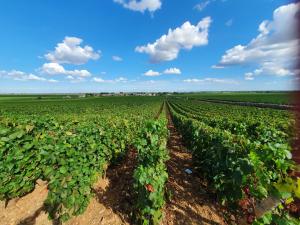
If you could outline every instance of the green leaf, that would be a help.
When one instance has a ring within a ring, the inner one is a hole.
[[[63,166],[61,168],[60,166],[60,170],[59,168],[60,173],[65,174],[67,173],[67,168]]]

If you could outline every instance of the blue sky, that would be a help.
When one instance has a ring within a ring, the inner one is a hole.
[[[294,89],[295,77],[291,62],[296,59],[294,49],[298,42],[293,32],[293,17],[297,11],[296,6],[291,1],[275,0],[190,0],[186,1],[178,0],[88,0],[84,1],[74,0],[30,0],[26,1],[2,0],[0,4],[0,27],[2,31],[0,37],[0,93],[56,93],[79,92],[128,91],[180,91],[255,90],[285,90]]]

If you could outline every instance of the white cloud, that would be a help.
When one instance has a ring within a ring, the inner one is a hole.
[[[69,75],[65,78],[68,80],[72,83],[78,83],[86,81],[85,77],[81,77],[77,76],[74,77],[74,76]]]
[[[189,83],[216,83],[229,84],[233,84],[237,85],[238,83],[238,82],[234,80],[226,79],[211,78],[207,78],[201,79],[194,78],[190,79],[187,79],[183,80],[184,82]]]
[[[84,64],[90,60],[95,60],[100,57],[99,53],[95,52],[92,47],[88,46],[89,45],[84,46],[80,46],[83,41],[82,39],[74,37],[65,37],[62,43],[58,43],[55,50],[45,55],[45,57],[49,62],[44,64],[38,71],[43,74],[52,75],[67,75],[66,79],[70,80],[72,82],[83,82],[85,77],[90,77],[91,73],[86,70],[77,70],[79,69],[71,70],[67,70],[60,64],[70,64],[79,65]],[[49,82],[57,82],[50,78]]]
[[[123,77],[118,77],[120,78],[116,78],[115,81],[118,82],[123,82],[124,83],[128,81],[127,78]]]
[[[287,69],[283,68],[279,65],[274,62],[264,62],[261,67],[261,68],[254,71],[257,75],[262,74],[272,74],[278,76],[286,76],[293,75],[293,72]]]
[[[60,81],[53,79],[49,79],[48,82],[52,83],[56,83]]]
[[[112,56],[112,59],[115,61],[124,61],[122,60],[124,59],[119,56]]]
[[[22,80],[27,81],[25,80],[40,81],[46,81],[46,79],[42,77],[36,76],[38,75],[30,74],[25,74],[21,76],[17,76],[13,79],[18,80]]]
[[[230,20],[226,21],[225,25],[229,27],[233,25],[233,19],[228,19]]]
[[[156,71],[150,70],[149,70],[142,75],[147,76],[160,76],[161,74],[161,73]]]
[[[98,83],[103,83],[108,82],[103,79],[102,78],[94,77],[93,80],[94,81]]]
[[[194,8],[195,9],[199,11],[203,11],[212,1],[211,0],[207,0],[202,2],[201,2],[195,5]]]
[[[69,75],[65,78],[69,80],[74,80],[75,78],[73,76]]]
[[[181,74],[181,73],[180,69],[173,67],[175,68],[170,68],[165,70],[163,73],[166,74],[177,74],[177,75]]]
[[[124,83],[128,82],[128,79],[124,77],[119,77],[113,80],[105,80],[99,77],[95,77],[91,80],[98,83]]]
[[[41,70],[42,73],[50,75],[59,75],[57,74],[63,75],[76,76],[83,77],[87,77],[91,76],[91,73],[89,71],[85,70],[65,70],[65,68],[61,65],[57,63],[45,63],[40,70]]]
[[[218,0],[202,0],[202,1],[194,6],[194,9],[198,10],[200,12],[207,8],[209,5],[217,1]],[[226,2],[228,0],[219,0],[222,2]]]
[[[200,21],[197,25],[192,25],[189,21],[185,22],[182,26],[177,28],[173,30],[169,28],[168,34],[162,36],[153,43],[149,43],[144,46],[139,46],[135,48],[136,52],[149,54],[152,62],[170,61],[176,59],[181,49],[185,49],[189,50],[196,46],[202,46],[208,44],[208,30],[211,23],[211,17],[206,17]]]
[[[210,67],[213,69],[222,69],[226,67],[218,65],[214,65]]]
[[[145,76],[152,77],[159,76],[163,74],[174,74],[178,75],[182,73],[181,72],[180,69],[179,69],[175,67],[171,68],[169,68],[163,71],[162,73],[157,71],[154,71],[151,69],[144,73],[142,74]]]
[[[280,77],[288,76],[291,75],[295,75],[293,74],[295,73],[290,70],[284,68],[280,65],[277,64],[273,62],[264,62],[263,64],[262,62],[261,68],[257,69],[252,72],[245,73],[245,80],[254,80],[255,76],[257,76],[263,74],[270,75],[274,75]]]
[[[123,7],[134,11],[138,11],[143,13],[147,10],[151,13],[152,13],[161,8],[162,2],[161,4],[161,0],[123,0],[114,0],[114,2],[121,4]]]
[[[0,77],[2,77],[16,80],[21,81],[38,81],[55,82],[53,81],[58,82],[55,80],[51,79],[49,80],[43,77],[35,75],[31,73],[26,73],[21,71],[15,70],[7,71],[4,70],[0,71]]]
[[[245,80],[254,80],[254,74],[250,72],[248,73],[246,73],[245,76]]]
[[[297,13],[299,13],[299,9],[300,3],[293,3],[279,7],[273,12],[273,21],[266,20],[261,23],[258,29],[259,33],[257,37],[252,40],[246,45],[238,45],[226,51],[225,55],[223,55],[221,61],[217,66],[224,66],[222,67],[238,65],[256,65],[260,67],[253,72],[245,74],[245,79],[249,80],[253,80],[255,75],[265,75],[286,76],[294,74],[293,67],[297,59],[297,50],[300,42],[297,36],[295,27],[297,23]]]
[[[100,55],[99,52],[95,52],[92,47],[87,45],[82,47],[80,45],[83,41],[82,39],[75,37],[65,37],[65,38],[62,43],[58,43],[56,47],[55,46],[55,50],[45,55],[45,58],[51,62],[55,63],[64,64],[64,63],[68,64],[72,64],[79,65],[84,64],[90,60],[95,60],[99,59]]]
[[[83,77],[73,77],[73,79],[67,79],[70,80],[71,83],[79,83],[84,82],[87,80]]]

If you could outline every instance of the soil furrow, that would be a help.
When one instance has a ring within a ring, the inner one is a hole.
[[[191,225],[196,224],[224,225],[226,223],[220,212],[222,211],[218,205],[208,193],[207,193],[205,184],[199,177],[193,169],[192,156],[190,152],[184,147],[183,141],[181,136],[175,129],[169,113],[167,109],[168,127],[170,134],[168,142],[168,146],[170,157],[170,159],[167,163],[169,177],[167,185],[167,189],[170,194],[170,199],[167,203],[164,211],[165,215],[163,223],[165,225],[178,225],[187,224]],[[191,175],[186,172],[187,169],[192,170]]]

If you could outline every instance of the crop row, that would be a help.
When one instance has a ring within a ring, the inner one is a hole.
[[[168,132],[167,127],[166,118],[161,118],[156,121],[149,121],[143,129],[136,142],[136,147],[138,151],[138,165],[134,172],[135,184],[134,186],[137,193],[137,210],[136,219],[139,224],[159,224],[162,218],[162,208],[165,202],[164,195],[165,197],[165,185],[168,178],[168,175],[165,162],[169,159],[168,153],[166,147]]]
[[[174,104],[169,104],[173,120],[175,125],[182,134],[187,146],[192,152],[194,161],[200,171],[224,204],[234,206],[240,206],[247,209],[251,208],[250,200],[253,198],[259,200],[266,198],[271,195],[278,195],[285,198],[290,198],[295,195],[299,197],[299,189],[292,188],[288,191],[282,189],[288,178],[288,172],[292,167],[290,148],[286,139],[282,140],[276,138],[260,139],[250,139],[251,135],[240,131],[234,132],[227,126],[223,123],[220,127],[218,123],[210,123],[208,117],[197,116],[193,117],[191,112],[186,112],[183,108],[179,108]],[[228,124],[231,124],[231,119],[227,120]],[[251,221],[252,216],[250,212],[249,217]],[[216,120],[212,116],[210,120]],[[260,133],[256,134],[259,138]]]
[[[255,92],[257,93],[251,92],[231,92],[226,93],[222,92],[223,93],[202,93],[186,94],[176,95],[179,97],[185,97],[198,99],[203,100],[212,100],[233,101],[244,102],[261,103],[282,104],[293,104],[293,100],[292,98],[295,93],[291,92]]]
[[[65,104],[58,103],[48,104],[49,108],[20,108],[19,114],[6,109],[0,118],[0,200],[8,200],[25,195],[33,190],[37,178],[47,181],[49,190],[45,205],[50,217],[61,221],[65,221],[84,212],[93,194],[92,188],[94,183],[103,175],[109,164],[116,163],[123,159],[127,152],[128,146],[135,146],[139,151],[137,168],[134,174],[135,183],[136,203],[137,218],[144,217],[143,221],[157,221],[161,218],[160,209],[163,204],[164,183],[167,178],[165,167],[163,162],[167,159],[167,155],[162,154],[160,159],[158,153],[165,150],[166,134],[166,123],[162,117],[157,121],[152,120],[162,106],[160,99],[144,103],[138,101],[128,101],[123,99],[118,105],[101,100],[94,106],[86,108],[85,102],[80,102]],[[159,175],[157,180],[151,177],[152,169]],[[145,157],[153,157],[153,165],[148,163]],[[43,109],[45,115],[37,117]],[[142,182],[146,182],[148,184],[141,187]],[[154,188],[149,193],[149,187]]]
[[[291,113],[287,111],[276,110],[272,109],[262,109],[253,107],[235,106],[231,106],[222,104],[214,103],[209,103],[194,101],[189,100],[185,101],[172,100],[171,103],[179,110],[183,111],[196,119],[205,120],[213,126],[224,126],[229,128],[233,132],[252,132],[259,127],[262,128],[271,128],[275,131],[280,131],[286,134],[286,138],[291,137],[293,132],[293,128],[295,124],[294,120]],[[257,136],[253,137],[257,139]]]
[[[7,199],[22,196],[33,190],[35,182],[38,178],[48,181],[48,185],[49,193],[45,203],[47,209],[51,218],[64,221],[68,219],[73,215],[78,215],[84,212],[92,195],[92,186],[103,173],[107,165],[114,162],[126,153],[126,149],[132,136],[131,128],[136,124],[127,124],[120,120],[109,122],[105,120],[93,121],[90,123],[69,123],[57,125],[55,121],[47,121],[43,120],[35,123],[18,124],[17,127],[2,127],[0,130],[0,155],[1,159],[0,170],[0,199]]]

